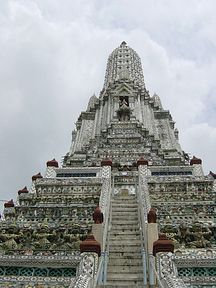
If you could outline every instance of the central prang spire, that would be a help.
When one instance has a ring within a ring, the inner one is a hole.
[[[140,58],[136,52],[131,48],[129,47],[125,41],[123,41],[120,46],[113,51],[110,55],[108,59],[106,73],[105,77],[104,88],[108,87],[109,83],[112,83],[117,80],[122,79],[127,79],[133,81],[134,81],[138,84],[144,87],[144,79],[142,67]]]
[[[86,111],[81,113],[76,124],[76,131],[73,132],[72,143],[70,151],[64,160],[64,165],[69,167],[78,166],[99,166],[101,159],[108,155],[110,159],[118,165],[127,165],[132,166],[141,155],[146,159],[155,165],[171,165],[184,164],[185,160],[178,139],[178,132],[174,126],[174,122],[169,112],[163,109],[159,96],[155,95],[152,98],[145,87],[141,61],[137,53],[131,48],[127,46],[126,42],[122,42],[120,46],[111,53],[108,59],[105,81],[104,86],[99,97],[93,96],[91,97]]]

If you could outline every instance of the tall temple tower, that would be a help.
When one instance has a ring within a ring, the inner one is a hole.
[[[106,72],[104,86],[98,99],[95,95],[90,98],[86,112],[82,112],[76,124],[76,131],[73,132],[73,137],[70,151],[66,156],[64,162],[65,167],[100,165],[101,159],[107,156],[112,159],[114,165],[125,166],[132,166],[141,155],[153,165],[185,165],[185,156],[178,142],[178,130],[174,128],[174,122],[169,112],[163,109],[158,94],[151,97],[145,87],[143,73],[140,59],[135,51],[122,42],[119,48],[115,49],[109,57]]]
[[[65,155],[62,168],[55,159],[48,161],[45,175],[38,174],[33,175],[31,189],[24,188],[18,191],[18,197],[15,203],[11,200],[4,204],[4,216],[0,223],[0,287],[44,287],[73,288],[118,287],[205,288],[216,287],[216,175],[212,171],[206,177],[203,172],[201,159],[195,157],[191,158],[182,150],[178,140],[178,131],[169,112],[163,109],[159,96],[155,94],[151,97],[145,86],[141,62],[137,53],[124,42],[109,55],[103,89],[97,98],[95,94],[90,98],[86,111],[81,113],[76,123],[76,128],[72,133],[72,142],[69,152]]]

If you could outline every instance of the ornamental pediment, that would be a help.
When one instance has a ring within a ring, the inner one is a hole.
[[[133,95],[133,91],[132,87],[128,84],[127,83],[123,83],[118,86],[116,88],[114,92],[116,95],[121,96],[128,96]]]

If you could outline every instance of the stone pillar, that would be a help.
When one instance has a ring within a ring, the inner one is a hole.
[[[193,156],[193,157],[190,161],[190,165],[193,166],[193,175],[196,176],[204,176],[202,165],[202,160]]]
[[[155,209],[151,208],[147,216],[148,221],[147,228],[148,243],[148,247],[149,273],[149,281],[150,287],[155,287],[156,281],[154,272],[155,266],[155,259],[153,255],[153,244],[158,238],[158,226],[156,222],[157,218]]]
[[[101,210],[99,206],[94,210],[93,216],[94,224],[92,226],[92,232],[97,242],[98,241],[100,244],[102,248],[103,245],[103,224],[102,224],[104,219],[103,218],[103,212],[102,214]]]
[[[101,252],[101,246],[99,242],[94,238],[93,234],[89,234],[86,239],[87,240],[82,241],[80,244],[80,251],[81,253],[86,252],[96,253],[100,258]]]
[[[153,243],[153,254],[155,257],[157,253],[160,252],[172,252],[173,254],[174,250],[174,245],[172,241],[172,240],[167,239],[166,235],[164,234],[159,234],[159,239]]]
[[[73,154],[76,150],[77,152],[78,142],[79,144],[80,132],[80,127],[81,126],[77,125],[77,131],[76,138],[75,139],[73,148],[72,152]]]
[[[110,123],[110,119],[111,115],[110,116],[111,110],[111,105],[110,96],[108,96],[108,108],[107,121],[107,125],[111,124]]]
[[[103,105],[101,100],[100,102],[99,111],[99,115],[97,121],[96,130],[95,134],[96,132],[96,136],[99,136],[100,134],[102,119],[101,120],[102,116],[102,109]]]
[[[113,98],[113,118],[112,116],[113,120],[117,120],[117,112],[115,112],[119,109],[119,105],[118,98],[114,97],[116,98]]]
[[[144,205],[145,213],[145,220],[147,220],[147,214],[150,209],[150,202],[148,190],[148,186],[146,178],[148,175],[148,160],[146,160],[142,157],[140,157],[140,158],[137,162],[139,177],[139,192],[142,199],[142,204]]]
[[[155,262],[155,258],[157,254],[157,253],[162,252],[166,252],[166,253],[170,252],[173,253],[174,251],[174,245],[172,241],[168,239],[167,238],[165,234],[159,234],[159,239],[154,242],[153,245],[153,256]],[[152,264],[153,266],[153,261]],[[155,287],[154,285],[153,287]]]
[[[26,186],[24,188],[19,190],[18,193],[18,195],[29,193],[29,192]]]
[[[211,171],[209,172],[209,176],[213,178],[214,179],[213,182],[213,191],[216,192],[216,174]]]
[[[112,160],[106,158],[101,161],[102,171],[102,177],[103,181],[101,194],[100,199],[99,206],[101,209],[101,210],[105,217],[106,215],[106,209],[105,209],[108,203],[107,202],[109,197],[111,186],[111,174]]]
[[[91,139],[94,139],[96,134],[96,130],[98,119],[99,110],[97,106],[97,108],[95,114],[94,125],[93,127],[93,131]]]
[[[39,173],[32,176],[32,184],[30,189],[30,193],[36,193],[35,184],[36,180],[39,179],[43,178],[44,177],[40,174],[42,173]]]
[[[73,129],[72,134],[71,144],[69,152],[70,155],[74,153],[75,149],[75,143],[77,135],[77,131],[75,129],[74,131]]]
[[[142,119],[142,110],[140,96],[139,94],[138,97],[137,108],[138,112],[137,110],[138,114],[138,118],[141,124],[143,122]]]
[[[5,221],[6,220],[9,220],[7,219],[13,220],[13,219],[15,215],[15,205],[13,201],[13,199],[11,199],[11,200],[5,203],[4,204],[4,210],[3,212]]]
[[[98,265],[98,258],[100,255],[100,244],[95,240],[93,235],[89,235],[86,240],[85,240],[80,244],[81,256],[81,261],[79,265],[78,272],[78,278],[74,286],[69,286],[72,288],[72,287],[77,288],[82,288],[84,287],[89,288],[93,287],[94,281],[97,273]]]
[[[102,125],[102,129],[105,130],[107,125],[107,121],[108,109],[108,102],[106,99],[105,102],[103,106],[103,112],[102,116],[103,114],[103,119],[102,123],[104,123]]]
[[[47,165],[46,173],[45,174],[45,178],[55,178],[56,176],[55,168],[58,168],[58,163],[54,158],[53,160],[47,161],[46,165]]]
[[[156,222],[156,213],[155,209],[151,208],[147,216],[148,222],[147,228],[148,232],[148,252],[151,253],[153,252],[153,244],[158,238],[158,224]]]
[[[83,144],[83,140],[82,142],[83,138],[84,123],[83,119],[81,120],[80,129],[78,135],[79,136],[78,139],[76,147],[76,151],[81,151],[82,146]]]

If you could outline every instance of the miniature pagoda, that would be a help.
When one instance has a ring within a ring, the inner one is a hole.
[[[25,287],[64,288],[118,287],[211,288],[216,287],[216,175],[212,172],[205,176],[202,167],[202,160],[196,157],[190,158],[181,148],[177,129],[169,111],[163,109],[159,96],[155,94],[151,96],[145,86],[141,62],[137,53],[124,42],[109,55],[103,89],[98,97],[94,95],[90,98],[86,111],[81,113],[76,123],[76,128],[72,133],[72,142],[69,152],[65,155],[61,168],[55,159],[47,162],[46,170],[43,176],[39,173],[32,176],[32,184],[30,188],[25,187],[18,191],[17,201],[11,200],[4,204],[4,214],[0,223],[0,287]]]

